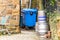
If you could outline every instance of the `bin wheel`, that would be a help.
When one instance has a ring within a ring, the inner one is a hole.
[[[35,30],[35,27],[25,27],[27,31],[28,30]]]
[[[29,30],[29,27],[26,26],[26,28],[25,26],[26,30]]]
[[[30,28],[28,29],[35,30],[35,27],[28,27]]]
[[[22,26],[21,29],[25,29],[25,26]]]

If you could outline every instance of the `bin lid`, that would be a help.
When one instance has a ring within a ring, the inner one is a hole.
[[[24,12],[37,12],[37,9],[31,9],[25,8],[21,11]]]

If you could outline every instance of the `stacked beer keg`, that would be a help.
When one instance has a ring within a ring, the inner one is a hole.
[[[38,11],[38,32],[41,37],[45,37],[43,36],[48,32],[48,28],[46,20],[46,16],[44,11]]]

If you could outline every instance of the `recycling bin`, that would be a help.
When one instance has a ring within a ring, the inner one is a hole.
[[[20,16],[20,27],[24,26],[23,25],[23,16]]]
[[[37,11],[37,9],[24,9],[22,10],[23,14],[23,24],[28,27],[34,27],[36,23]]]
[[[20,22],[20,27],[21,27],[25,26],[23,24],[23,14],[21,9],[20,21],[19,24]]]

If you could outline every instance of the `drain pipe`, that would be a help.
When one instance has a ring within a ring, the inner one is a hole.
[[[31,8],[31,4],[32,0],[29,0],[29,8]]]

